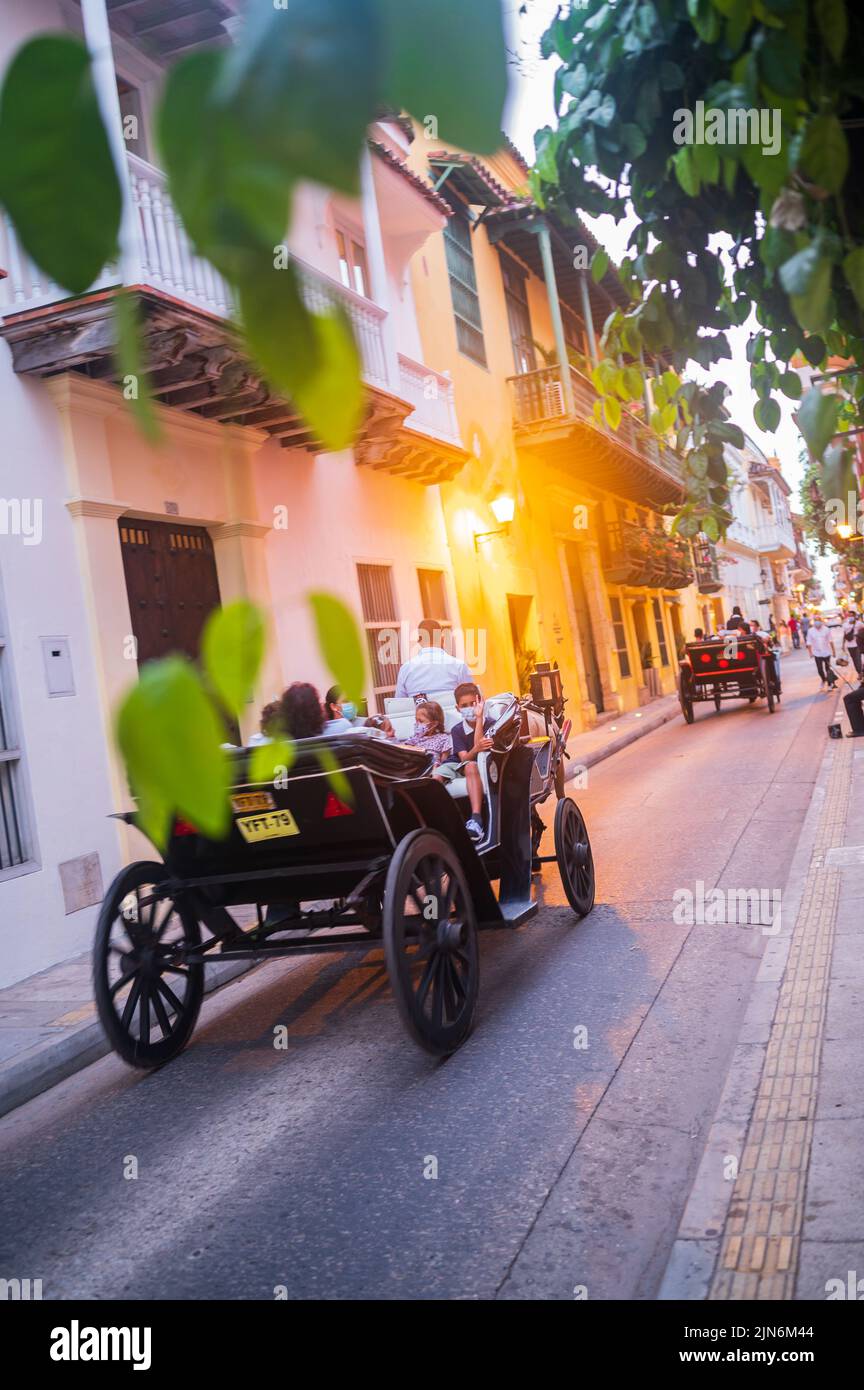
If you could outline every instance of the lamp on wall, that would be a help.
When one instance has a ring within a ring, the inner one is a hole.
[[[479,542],[497,536],[508,534],[515,512],[515,500],[510,494],[501,494],[490,502],[490,508],[495,519],[499,524],[499,529],[474,534],[474,545],[475,551],[479,550]]]

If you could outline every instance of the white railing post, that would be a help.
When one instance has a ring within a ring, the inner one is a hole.
[[[81,0],[82,19],[87,47],[91,57],[96,94],[109,142],[122,194],[122,211],[119,235],[121,280],[125,285],[139,283],[141,278],[139,226],[132,193],[131,180],[123,131],[110,31],[105,0]]]
[[[399,369],[390,299],[386,262],[371,156],[368,146],[364,145],[360,169],[363,220],[373,300],[387,313],[382,325],[385,372],[385,383],[395,390],[399,379]]]

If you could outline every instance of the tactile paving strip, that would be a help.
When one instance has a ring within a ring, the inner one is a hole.
[[[827,851],[842,844],[851,787],[852,746],[845,742],[837,746],[823,804],[759,1084],[721,1244],[720,1254],[708,1298],[716,1300],[789,1300],[793,1296],[803,1218],[805,1187],[815,1119],[817,1088],[840,879],[839,867],[826,866]]]

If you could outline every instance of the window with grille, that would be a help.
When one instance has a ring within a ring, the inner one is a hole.
[[[444,572],[438,570],[418,569],[418,575],[421,597],[421,606],[423,617],[448,622],[449,616]]]
[[[482,365],[487,364],[469,223],[463,215],[455,214],[444,227],[445,248],[457,334],[457,343],[460,351]]]
[[[394,695],[399,666],[399,646],[400,630],[393,587],[392,568],[388,566],[358,564],[357,569],[362,611],[366,633],[376,711],[383,711],[385,698]]]
[[[13,715],[8,650],[0,629],[0,873],[26,864],[32,857],[28,843],[24,819],[22,753]]]
[[[622,679],[629,678],[631,674],[626,635],[620,598],[610,595],[610,607],[613,625],[614,644],[619,666],[620,675]]]
[[[662,666],[669,666],[669,657],[664,628],[661,605],[659,599],[653,598],[652,603],[660,658]]]

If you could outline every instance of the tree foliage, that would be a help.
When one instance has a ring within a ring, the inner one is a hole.
[[[729,356],[728,330],[756,319],[747,352],[756,402],[755,423],[769,432],[779,424],[778,392],[797,402],[802,388],[792,363],[824,367],[831,356],[860,365],[864,343],[864,184],[860,177],[864,139],[864,9],[846,0],[589,0],[564,6],[543,37],[543,53],[561,60],[556,76],[557,126],[538,131],[532,185],[535,196],[567,217],[576,211],[625,217],[630,205],[638,218],[620,274],[632,304],[609,317],[602,342],[612,365],[645,353],[664,356],[680,374],[691,360],[706,369]],[[665,401],[654,428],[676,429],[679,444],[687,447],[687,498],[677,521],[684,534],[723,529],[728,518],[726,469],[715,450],[707,463],[702,451],[716,429],[696,432],[705,408],[701,388],[687,397],[682,389]],[[813,455],[822,460],[835,431],[860,423],[864,376],[855,371],[835,380],[844,404],[823,403],[817,386],[800,408],[800,426]],[[736,112],[757,115],[756,140],[738,141],[744,129]],[[693,144],[675,140],[686,134],[683,112],[693,116]]]

